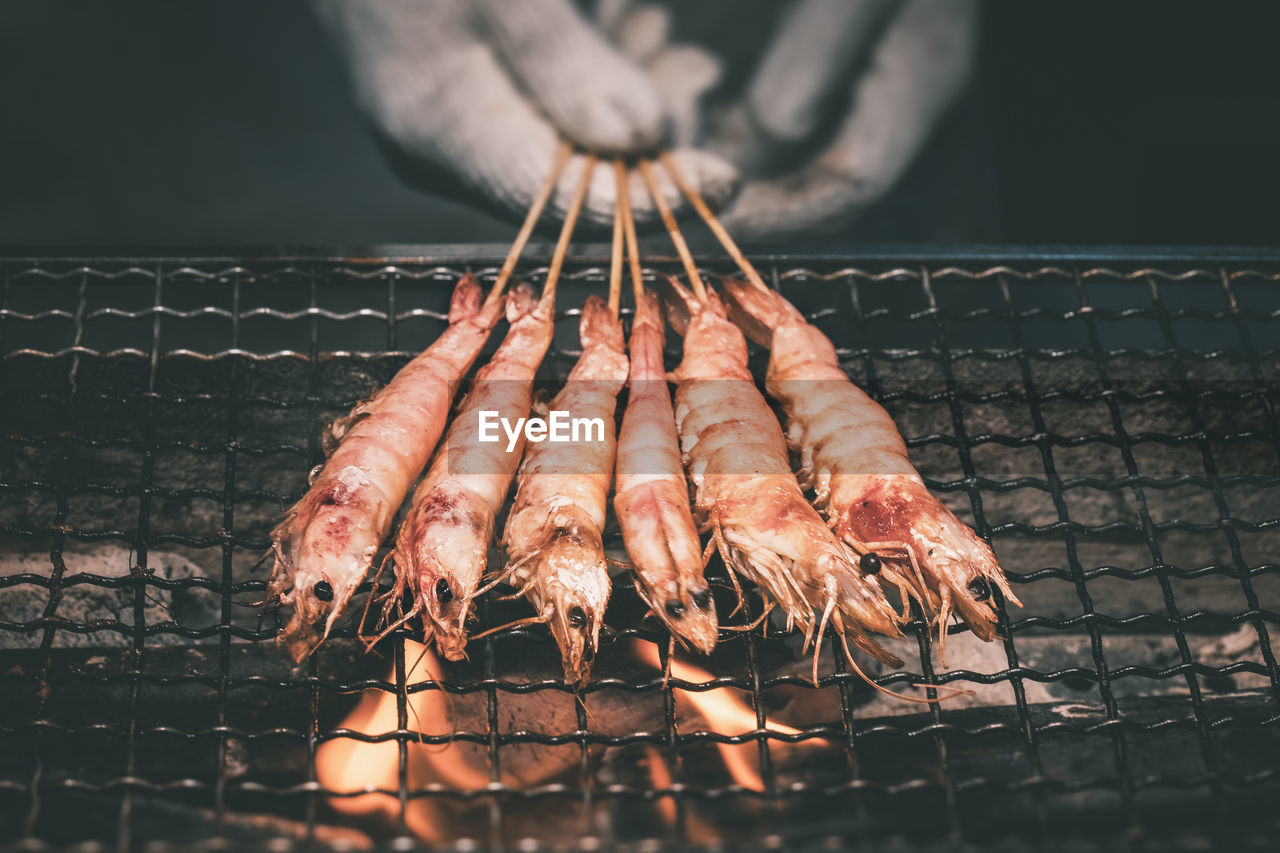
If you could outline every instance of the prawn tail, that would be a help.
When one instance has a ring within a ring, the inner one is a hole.
[[[481,288],[473,274],[468,271],[459,281],[454,290],[451,299],[448,316],[448,323],[452,325],[471,319],[480,313],[483,296]]]
[[[532,288],[522,282],[510,294],[506,304],[506,317],[509,323],[513,324],[530,315],[538,308],[540,303]]]
[[[742,279],[724,278],[721,283],[728,296],[730,316],[753,342],[767,347],[772,345],[773,331],[784,325],[803,324],[807,321],[794,306],[778,293],[771,290],[763,290]]]
[[[614,317],[607,304],[599,295],[593,294],[586,301],[582,307],[579,328],[581,343],[584,350],[599,346],[604,346],[613,351],[621,352],[624,347],[624,338],[622,326],[619,320]]]
[[[649,327],[657,330],[659,343],[663,341],[665,326],[662,315],[660,302],[656,295],[649,291],[645,291],[642,300],[636,305],[632,323],[634,329],[640,327]]]
[[[669,322],[679,335],[684,336],[693,317],[700,309],[699,304],[693,293],[683,286],[676,277],[668,275],[665,279],[665,284],[669,297],[663,300]]]

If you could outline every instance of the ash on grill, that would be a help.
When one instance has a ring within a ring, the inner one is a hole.
[[[366,656],[348,626],[301,669],[290,665],[254,607],[266,585],[254,572],[274,516],[298,498],[319,455],[319,427],[379,385],[438,334],[459,268],[415,260],[72,260],[8,258],[0,292],[0,692],[0,838],[59,847],[90,841],[119,848],[194,842],[274,849],[281,837],[348,850],[399,836],[547,846],[588,835],[602,842],[751,843],[997,844],[1019,850],[1054,839],[1111,846],[1268,846],[1275,838],[1278,673],[1272,638],[1280,589],[1279,276],[1275,260],[1151,267],[1138,258],[1046,264],[1014,259],[962,265],[917,260],[761,263],[761,270],[835,341],[849,374],[891,410],[932,490],[991,541],[1023,604],[992,645],[955,630],[944,671],[923,623],[909,626],[904,670],[878,673],[883,685],[927,696],[935,685],[970,689],[925,711],[871,694],[828,648],[816,689],[791,643],[774,632],[725,637],[715,655],[665,682],[652,659],[666,640],[621,578],[607,620],[615,631],[579,701],[563,688],[554,643],[538,628],[479,640],[470,663],[423,670],[409,634]],[[336,789],[323,757],[376,742],[388,757],[374,795]],[[575,260],[561,284],[562,305],[575,306],[605,283],[601,267]],[[544,378],[552,386],[572,365],[576,311],[563,312]],[[698,709],[693,696],[731,699],[745,721]],[[519,604],[485,601],[486,625],[522,614]],[[349,715],[380,698],[382,720]],[[441,756],[468,760],[442,772]]]

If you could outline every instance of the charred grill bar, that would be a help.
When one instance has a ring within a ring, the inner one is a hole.
[[[622,576],[607,621],[618,637],[602,649],[583,705],[568,701],[547,632],[533,628],[485,638],[442,683],[410,680],[405,631],[366,656],[348,628],[296,670],[257,611],[266,573],[255,570],[274,516],[298,498],[319,455],[320,426],[388,378],[443,328],[449,292],[468,262],[492,281],[494,257],[3,259],[0,323],[0,837],[20,848],[160,849],[189,842],[234,849],[354,849],[416,838],[408,828],[343,815],[317,780],[316,749],[337,738],[396,743],[400,762],[393,798],[446,803],[439,836],[448,844],[692,845],[868,843],[926,848],[963,842],[1021,849],[1066,839],[1127,849],[1138,844],[1261,846],[1275,840],[1280,677],[1271,636],[1280,617],[1280,259],[1113,256],[975,258],[762,258],[758,268],[833,339],[850,374],[891,410],[930,486],[992,541],[1026,608],[1005,613],[998,645],[986,647],[954,629],[944,670],[921,623],[913,625],[916,659],[879,679],[894,690],[969,687],[974,695],[923,709],[876,698],[833,656],[817,691],[777,630],[728,636],[704,667],[750,702],[758,731],[726,734],[684,712],[687,682],[664,680],[627,650],[630,637],[665,641]],[[408,766],[421,737],[407,697],[443,689],[463,715],[455,732],[424,737],[478,745],[491,785],[413,785]],[[555,343],[544,369],[549,386],[566,374],[576,354],[576,310],[588,292],[604,292],[608,266],[587,255],[567,264]],[[341,728],[362,689],[395,694],[395,730],[370,737]],[[764,791],[745,790],[726,775],[713,744],[751,744]],[[572,753],[562,773],[526,786],[501,781],[540,747]],[[485,627],[523,614],[522,604],[487,600],[480,610]],[[765,716],[797,727],[799,735],[764,731]],[[519,716],[542,695],[546,716]],[[661,259],[648,268],[677,273],[679,264]],[[716,590],[722,615],[732,598]]]

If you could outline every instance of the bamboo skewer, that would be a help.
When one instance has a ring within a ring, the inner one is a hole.
[[[680,258],[688,276],[695,295],[699,302],[705,302],[708,297],[703,281],[673,214],[669,206],[659,191],[649,161],[642,159],[639,162],[640,171]]]
[[[596,154],[587,154],[579,182],[567,212],[548,270],[544,284],[542,298],[554,300],[557,284],[577,220],[585,199],[597,161]]]
[[[571,144],[563,141],[558,149],[551,173],[538,195],[534,200],[500,270],[486,301],[491,303],[500,297],[511,276],[518,261],[546,204],[558,183],[559,178],[571,152]]]
[[[615,320],[618,316],[620,305],[622,272],[624,212],[629,205],[626,190],[627,175],[625,166],[621,158],[614,158],[614,167],[616,190],[616,201],[613,228],[608,305],[610,311]]]
[[[629,197],[629,188],[625,177],[619,181],[619,207],[622,214],[624,233],[626,240],[626,249],[632,281],[634,298],[638,307],[644,296],[644,287],[639,255],[638,242],[631,203]]]
[[[769,289],[755,268],[745,256],[719,220],[710,209],[696,189],[685,178],[668,151],[663,151],[660,155],[661,162],[677,185],[722,245],[751,283],[764,290]]]

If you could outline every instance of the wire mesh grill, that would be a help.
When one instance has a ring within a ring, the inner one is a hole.
[[[290,666],[254,606],[266,587],[258,564],[273,517],[299,497],[320,454],[319,427],[382,383],[440,332],[461,265],[418,260],[7,260],[2,268],[0,518],[0,838],[35,849],[80,843],[114,849],[177,846],[349,849],[422,840],[409,817],[419,802],[432,803],[437,839],[451,845],[574,846],[987,846],[1267,844],[1276,830],[1279,673],[1271,637],[1280,598],[1280,282],[1274,263],[1145,265],[1112,257],[1105,263],[761,260],[761,271],[834,340],[847,371],[892,412],[929,487],[992,543],[1026,608],[1002,613],[1000,638],[988,647],[953,626],[946,669],[921,621],[910,624],[908,666],[876,675],[882,685],[933,697],[942,685],[973,691],[924,708],[874,696],[830,651],[818,688],[777,629],[727,635],[709,663],[713,682],[666,681],[625,652],[630,638],[666,644],[621,575],[607,621],[616,633],[579,703],[562,686],[547,633],[522,629],[474,643],[470,662],[437,681],[408,679],[407,630],[365,655],[348,627],[300,669]],[[396,820],[348,818],[317,779],[316,751],[336,739],[394,744]],[[588,259],[569,262],[547,381],[565,377],[576,353],[576,305],[604,287],[606,269]],[[475,743],[488,785],[415,784],[407,766],[420,744]],[[691,690],[733,687],[757,716],[754,731],[726,733],[681,711]],[[372,736],[343,727],[359,691],[394,695],[397,725]],[[437,690],[467,712],[452,731],[424,737],[408,698]],[[714,744],[747,744],[764,790],[748,790],[725,775]],[[513,784],[503,767],[561,766],[551,777]],[[519,603],[485,602],[481,618],[491,623],[521,612]],[[766,731],[765,715],[793,722],[797,735]],[[677,267],[658,259],[646,275]]]

